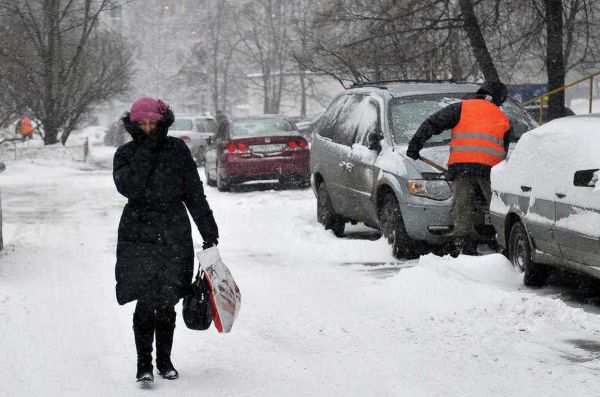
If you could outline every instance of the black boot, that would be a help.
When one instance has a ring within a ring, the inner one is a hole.
[[[145,318],[136,311],[133,317],[133,326],[137,355],[137,371],[136,378],[138,382],[154,382],[152,360],[152,345],[154,337],[154,320],[151,315],[150,318]]]
[[[171,354],[175,324],[176,314],[173,308],[169,307],[170,308],[157,311],[156,324],[156,364],[158,372],[163,378],[171,380],[179,378],[178,372],[174,367],[171,361]]]

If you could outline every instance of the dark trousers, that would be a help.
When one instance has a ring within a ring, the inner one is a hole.
[[[152,371],[152,347],[155,335],[156,333],[156,364],[159,369],[164,368],[168,365],[172,365],[170,360],[176,316],[174,306],[165,304],[163,300],[151,295],[138,299],[133,317],[133,327],[138,359],[138,372],[141,370],[148,371]]]
[[[463,239],[476,240],[479,238],[478,234],[475,230],[475,203],[478,192],[481,192],[489,205],[491,198],[491,189],[489,177],[471,176],[456,176],[453,183],[454,193],[454,198],[452,208],[452,214],[454,221],[454,227],[453,236],[457,239]]]

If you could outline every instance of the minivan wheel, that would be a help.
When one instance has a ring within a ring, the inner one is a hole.
[[[339,237],[343,235],[345,227],[345,221],[340,215],[336,214],[330,200],[325,183],[321,183],[318,187],[317,192],[317,219],[319,223],[323,224],[325,230],[332,230],[335,236]]]
[[[519,271],[524,272],[524,285],[534,287],[540,287],[545,284],[548,276],[548,270],[546,266],[532,262],[531,256],[532,248],[524,225],[520,222],[516,222],[512,227],[509,238],[508,247],[508,255],[509,259],[515,268]]]
[[[408,236],[400,211],[398,203],[395,197],[392,193],[388,193],[384,198],[379,214],[381,232],[393,249],[393,254],[396,258],[403,259],[413,259],[418,258],[419,254],[417,249],[418,247],[417,242]]]

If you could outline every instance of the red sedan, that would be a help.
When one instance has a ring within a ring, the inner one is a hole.
[[[309,144],[291,121],[283,116],[267,115],[233,119],[227,128],[217,132],[206,155],[205,171],[207,183],[212,186],[217,186],[220,191],[228,190],[231,185],[256,180],[277,180],[284,183],[296,183],[307,187],[310,179],[309,162]]]

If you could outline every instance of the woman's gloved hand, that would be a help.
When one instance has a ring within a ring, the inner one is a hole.
[[[204,240],[203,247],[202,245],[203,250],[215,246],[215,248],[218,244],[218,239],[216,238],[208,238],[205,242]]]
[[[164,103],[163,101],[159,100],[159,104],[161,107],[161,111],[163,115],[162,119],[157,121],[156,128],[148,134],[148,136],[144,144],[149,150],[153,151],[157,149],[162,143],[166,141],[167,136],[169,127],[173,124],[174,120],[174,114],[171,108]]]

